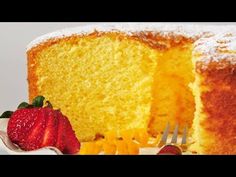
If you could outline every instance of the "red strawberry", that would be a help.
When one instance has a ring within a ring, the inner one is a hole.
[[[172,145],[167,145],[162,148],[160,150],[157,155],[182,155],[182,152],[180,148],[176,146]]]
[[[75,132],[74,132],[70,123],[66,117],[64,117],[64,119],[66,123],[66,142],[65,153],[72,154],[77,153],[80,148],[80,144],[77,140],[75,134]]]
[[[49,108],[43,108],[47,110],[44,111],[47,111],[48,115],[47,116],[47,120],[46,127],[44,131],[44,133],[43,140],[41,145],[44,146],[55,146],[57,138],[57,133],[58,119],[57,115],[54,111],[53,109]]]
[[[56,112],[60,118],[59,119],[58,124],[58,128],[57,133],[58,131],[57,138],[56,145],[55,145],[57,148],[62,150],[63,151],[64,151],[66,144],[66,121],[64,119],[62,114],[60,113],[62,112],[57,111]]]
[[[26,141],[25,140],[22,144],[21,142],[21,148],[29,150],[39,149],[38,148],[42,147],[42,142],[44,134],[44,131],[46,127],[46,121],[47,113],[44,109],[40,109],[39,112],[38,117],[34,125],[28,133]]]
[[[9,119],[8,128],[8,135],[12,142],[16,143],[17,144],[25,141],[25,138],[30,129],[33,127],[36,121],[36,120],[39,116],[38,117],[39,112],[38,108],[33,108],[31,109],[24,109],[16,110],[12,115],[10,121]]]
[[[63,114],[58,110],[53,110],[50,103],[48,107],[40,107],[43,105],[42,102],[45,98],[40,97],[40,99],[35,101],[35,104],[29,106],[27,103],[22,106],[21,103],[21,108],[15,111],[11,116],[8,125],[7,131],[8,135],[12,142],[20,146],[24,150],[34,150],[42,147],[49,146],[54,146],[61,150],[63,153],[74,154],[78,152],[80,147],[80,143],[76,137],[75,134],[67,117],[63,116]],[[37,108],[33,108],[36,105]]]

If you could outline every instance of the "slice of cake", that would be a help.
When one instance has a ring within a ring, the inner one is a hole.
[[[194,133],[193,135],[195,143],[192,147],[194,150],[201,154],[236,154],[236,70],[235,72],[236,64],[236,38],[235,33],[230,32],[221,34],[221,33],[211,36],[211,35],[200,39],[196,41],[194,49],[193,62],[195,65],[195,80],[193,88],[196,104],[196,109],[193,127],[194,127]]]

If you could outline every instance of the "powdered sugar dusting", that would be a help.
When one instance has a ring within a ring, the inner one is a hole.
[[[109,32],[113,31],[122,32],[126,33],[127,35],[131,35],[138,32],[149,31],[154,33],[158,33],[168,38],[168,36],[173,35],[182,35],[186,37],[196,39],[194,45],[194,49],[193,54],[200,54],[200,60],[208,63],[212,61],[218,61],[223,59],[227,59],[231,61],[231,63],[236,63],[236,25],[215,25],[179,23],[106,23],[108,24],[100,23],[102,24],[90,25],[86,25],[73,28],[64,29],[47,34],[37,38],[33,41],[27,46],[27,50],[29,50],[33,47],[50,39],[55,38],[61,38],[69,36],[76,34],[81,35],[93,33],[94,31],[103,32]]]
[[[164,36],[168,36],[171,32],[177,35],[183,35],[187,37],[194,37],[207,31],[212,31],[216,28],[215,27],[211,25],[201,25],[172,23],[105,23],[107,24],[102,23],[101,24],[91,25],[87,25],[71,28],[64,29],[47,34],[39,37],[34,40],[29,44],[28,43],[27,50],[28,50],[37,45],[44,42],[49,39],[54,38],[61,38],[75,34],[87,34],[91,33],[95,31],[104,32],[115,31],[119,31],[127,33],[128,35],[132,35],[132,33],[144,31],[151,31],[155,33],[160,33]]]
[[[232,64],[236,64],[236,31],[227,29],[227,30],[216,33],[212,35],[202,37],[195,41],[194,46],[193,54],[196,55],[200,55],[199,60],[200,60],[206,63],[206,64],[212,62],[217,62],[223,60],[231,61],[229,62]]]

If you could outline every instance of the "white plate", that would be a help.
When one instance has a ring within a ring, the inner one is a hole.
[[[6,132],[7,130],[7,126],[9,118],[0,118],[0,130]]]

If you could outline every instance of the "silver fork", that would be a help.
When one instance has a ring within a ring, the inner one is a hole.
[[[183,131],[181,143],[179,144],[177,143],[178,137],[178,132],[179,126],[180,125],[176,124],[171,140],[171,142],[169,143],[167,143],[169,133],[170,125],[168,122],[167,125],[164,131],[161,139],[158,145],[159,149],[160,147],[160,152],[159,150],[158,154],[182,154],[182,152],[185,152],[187,148],[187,126],[185,126]]]

